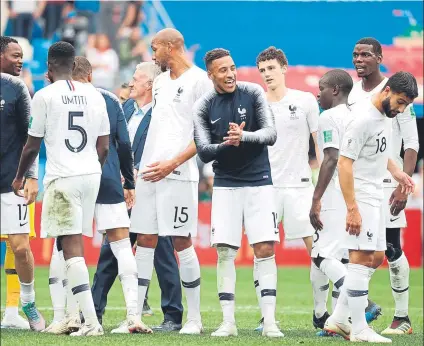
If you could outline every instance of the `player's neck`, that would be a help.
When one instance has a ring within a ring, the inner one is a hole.
[[[336,98],[332,103],[332,107],[330,108],[333,108],[343,104],[347,105],[348,103],[348,98],[347,96],[343,96],[339,98]]]
[[[376,88],[384,79],[385,78],[380,71],[377,71],[367,76],[362,78],[362,87],[364,91],[370,91]]]
[[[174,58],[174,59],[170,61],[169,65],[170,69],[170,73],[171,79],[175,79],[179,78],[182,74],[192,67],[194,65],[183,55],[179,55]]]
[[[274,89],[268,89],[267,94],[268,101],[273,102],[277,102],[283,99],[286,95],[288,91],[288,89],[285,84],[286,83],[282,83],[279,85]]]
[[[137,104],[140,109],[149,103],[152,102],[152,97],[151,92],[149,95],[145,95],[140,97],[141,98],[135,99],[135,100]]]
[[[380,93],[376,93],[378,94],[373,95],[371,99],[371,101],[377,110],[384,115],[384,111],[382,103],[380,100],[381,93],[380,95]]]
[[[72,75],[70,74],[60,74],[59,76],[59,74],[54,76],[52,81],[53,83],[61,80],[72,80]]]

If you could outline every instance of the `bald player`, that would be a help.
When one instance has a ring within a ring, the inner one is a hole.
[[[179,334],[200,334],[203,330],[200,313],[200,269],[198,259],[191,240],[197,234],[198,202],[198,169],[195,157],[196,149],[194,142],[192,109],[194,103],[207,91],[212,90],[212,85],[205,71],[195,66],[187,59],[184,49],[184,39],[180,32],[174,29],[164,29],[156,34],[151,43],[153,59],[164,73],[158,76],[153,83],[153,95],[152,118],[143,153],[136,185],[136,202],[131,215],[131,232],[138,233],[136,255],[139,279],[139,299],[144,298],[147,287],[151,279],[153,268],[154,252],[159,236],[172,236],[174,246],[179,258],[181,279],[187,298],[187,321]]]

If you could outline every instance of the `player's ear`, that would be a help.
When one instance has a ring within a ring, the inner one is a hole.
[[[212,79],[212,73],[208,68],[207,73],[208,77],[211,81]]]
[[[331,93],[335,96],[338,95],[340,91],[340,87],[339,85],[335,85],[333,88],[333,92]]]
[[[377,63],[380,64],[382,63],[383,57],[382,55],[377,55]]]
[[[282,72],[284,75],[287,71],[288,67],[287,65],[282,65]]]
[[[148,88],[146,89],[151,90],[152,90],[153,82],[154,81],[150,80],[148,82]]]
[[[88,82],[91,83],[92,81],[92,74],[91,72],[88,76]]]

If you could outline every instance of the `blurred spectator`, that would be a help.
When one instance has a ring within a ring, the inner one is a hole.
[[[23,67],[21,72],[20,77],[24,82],[28,89],[31,97],[32,98],[34,94],[34,87],[31,70],[30,69],[27,63],[24,62]]]
[[[415,183],[416,184],[414,193],[410,195],[407,205],[407,208],[414,209],[418,209],[423,210],[423,195],[424,191],[423,186],[423,181],[424,177],[423,170],[423,165],[424,163],[422,158],[418,163],[417,167],[419,172],[415,173],[414,173],[412,177]]]
[[[45,4],[44,1],[23,0],[12,0],[7,2],[9,6],[9,16],[13,21],[13,36],[22,37],[31,40],[34,21],[41,17],[42,13],[43,13]]]
[[[199,185],[199,201],[211,201],[212,197],[213,186],[214,178],[214,174],[212,164],[212,162],[208,163],[203,166],[202,174],[204,178],[204,179],[200,180]]]
[[[63,18],[64,10],[66,2],[65,0],[49,0],[45,2],[45,8],[43,13],[44,23],[44,38],[51,39],[53,35],[56,31],[61,25]]]
[[[97,87],[112,91],[115,84],[115,77],[117,76],[119,69],[119,63],[118,56],[114,50],[111,47],[109,39],[106,34],[97,34],[96,39],[95,48],[88,48],[86,54],[87,59],[90,61],[93,69],[93,84]]]
[[[148,47],[145,41],[142,37],[141,29],[140,27],[130,28],[129,27],[122,30],[118,40],[118,49],[120,68],[121,66],[120,73],[121,82],[127,81],[131,79],[134,71],[138,63],[151,60],[151,56],[148,50]]]
[[[142,15],[141,8],[142,10],[143,1],[127,1],[127,6],[125,12],[125,14],[119,29],[118,32],[118,37],[122,36],[125,31],[129,28],[131,29],[136,27],[139,26],[142,20]]]
[[[8,21],[9,13],[8,5],[6,1],[1,1],[0,6],[1,6],[0,9],[0,35],[3,35],[6,29]]]
[[[118,96],[121,103],[122,105],[127,99],[128,101],[129,96],[131,89],[130,91],[129,84],[127,83],[123,83],[121,86],[121,87],[118,92]]]

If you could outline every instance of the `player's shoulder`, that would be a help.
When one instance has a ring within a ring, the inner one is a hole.
[[[214,88],[212,88],[212,89],[206,92],[198,98],[195,102],[192,108],[196,111],[203,110],[209,107],[210,103],[211,104],[218,94]]]
[[[97,91],[102,95],[106,102],[110,102],[117,106],[120,105],[120,102],[117,96],[113,93],[107,90],[100,88],[96,88]]]
[[[288,101],[293,102],[299,102],[300,105],[304,104],[313,103],[317,103],[316,97],[310,92],[300,90],[296,89],[288,89],[288,91],[286,97]]]
[[[237,87],[239,91],[239,92],[247,94],[253,96],[257,96],[261,94],[264,94],[265,96],[265,92],[263,88],[259,84],[251,82],[241,81],[243,82],[237,82]]]
[[[6,85],[8,85],[17,91],[20,91],[27,90],[27,88],[23,80],[18,77],[10,75],[11,74],[1,73],[1,79],[2,87]]]
[[[160,86],[160,84],[166,81],[170,80],[170,72],[168,69],[167,71],[160,73],[154,80],[154,85],[156,86]]]

